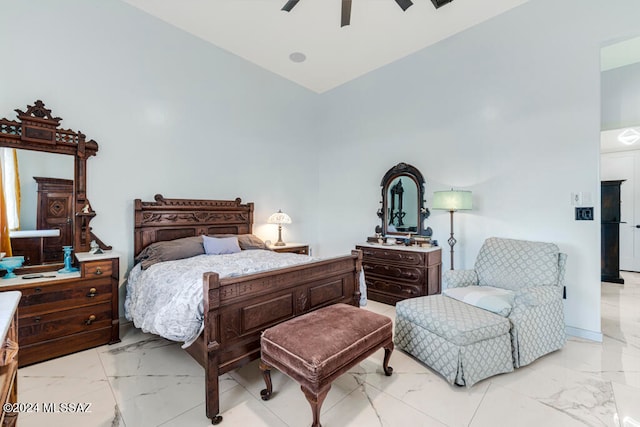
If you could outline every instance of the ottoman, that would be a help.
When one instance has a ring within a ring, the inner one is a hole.
[[[396,304],[396,317],[395,344],[439,373],[451,384],[471,386],[481,380],[494,375],[514,371],[513,365],[510,335],[510,320],[501,316],[443,295],[434,295],[403,300]]]
[[[261,337],[261,360],[260,365],[267,388],[261,391],[262,399],[268,401],[272,394],[272,387],[270,369],[274,367],[298,382],[312,408],[313,422],[312,427],[320,427],[319,417],[321,406],[334,380],[381,347],[385,349],[383,365],[384,372],[388,377],[392,372],[392,368],[387,365],[394,346],[392,339],[392,322],[390,318],[356,307],[340,303],[320,309],[292,319],[265,330]]]

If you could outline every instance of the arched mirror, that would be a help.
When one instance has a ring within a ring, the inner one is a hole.
[[[89,224],[95,214],[86,195],[86,175],[87,159],[98,152],[98,144],[93,140],[89,140],[80,132],[62,128],[60,124],[61,118],[54,117],[39,99],[24,111],[16,109],[18,120],[0,119],[0,147],[16,148],[15,163],[20,190],[15,200],[20,202],[19,229],[8,233],[14,255],[25,255],[25,265],[31,268],[54,269],[56,264],[62,262],[62,246],[72,245],[75,252],[89,251],[91,241],[95,239],[102,249],[111,249],[94,235]]]
[[[382,221],[381,234],[386,235],[410,235],[424,235],[424,221],[429,215],[429,210],[425,208],[424,191],[425,182],[423,176],[414,166],[404,163],[400,163],[387,171],[381,182],[382,190],[382,208],[377,212]]]

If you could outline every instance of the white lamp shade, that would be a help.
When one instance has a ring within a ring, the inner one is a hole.
[[[446,191],[440,191],[434,192],[432,208],[452,211],[461,210],[468,210],[472,209],[472,191],[467,191],[450,190]]]
[[[292,221],[290,217],[285,213],[283,213],[280,209],[278,212],[274,213],[269,217],[267,222],[271,224],[290,224]]]

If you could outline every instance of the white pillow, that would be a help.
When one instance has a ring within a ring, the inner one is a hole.
[[[206,254],[214,255],[225,254],[231,254],[236,253],[241,251],[238,242],[238,238],[234,236],[232,237],[216,238],[203,235],[203,244]]]
[[[509,315],[513,307],[515,296],[515,292],[505,289],[487,286],[474,286],[458,287],[443,290],[443,294],[450,297],[485,310],[487,310],[505,317]]]

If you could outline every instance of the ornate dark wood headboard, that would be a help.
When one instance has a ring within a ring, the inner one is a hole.
[[[154,196],[155,202],[144,202],[140,199],[134,200],[135,217],[134,240],[134,256],[138,255],[144,248],[155,242],[173,240],[178,238],[194,236],[205,234],[247,234],[252,233],[254,203],[242,204],[240,197],[233,200],[167,199],[158,194]]]

